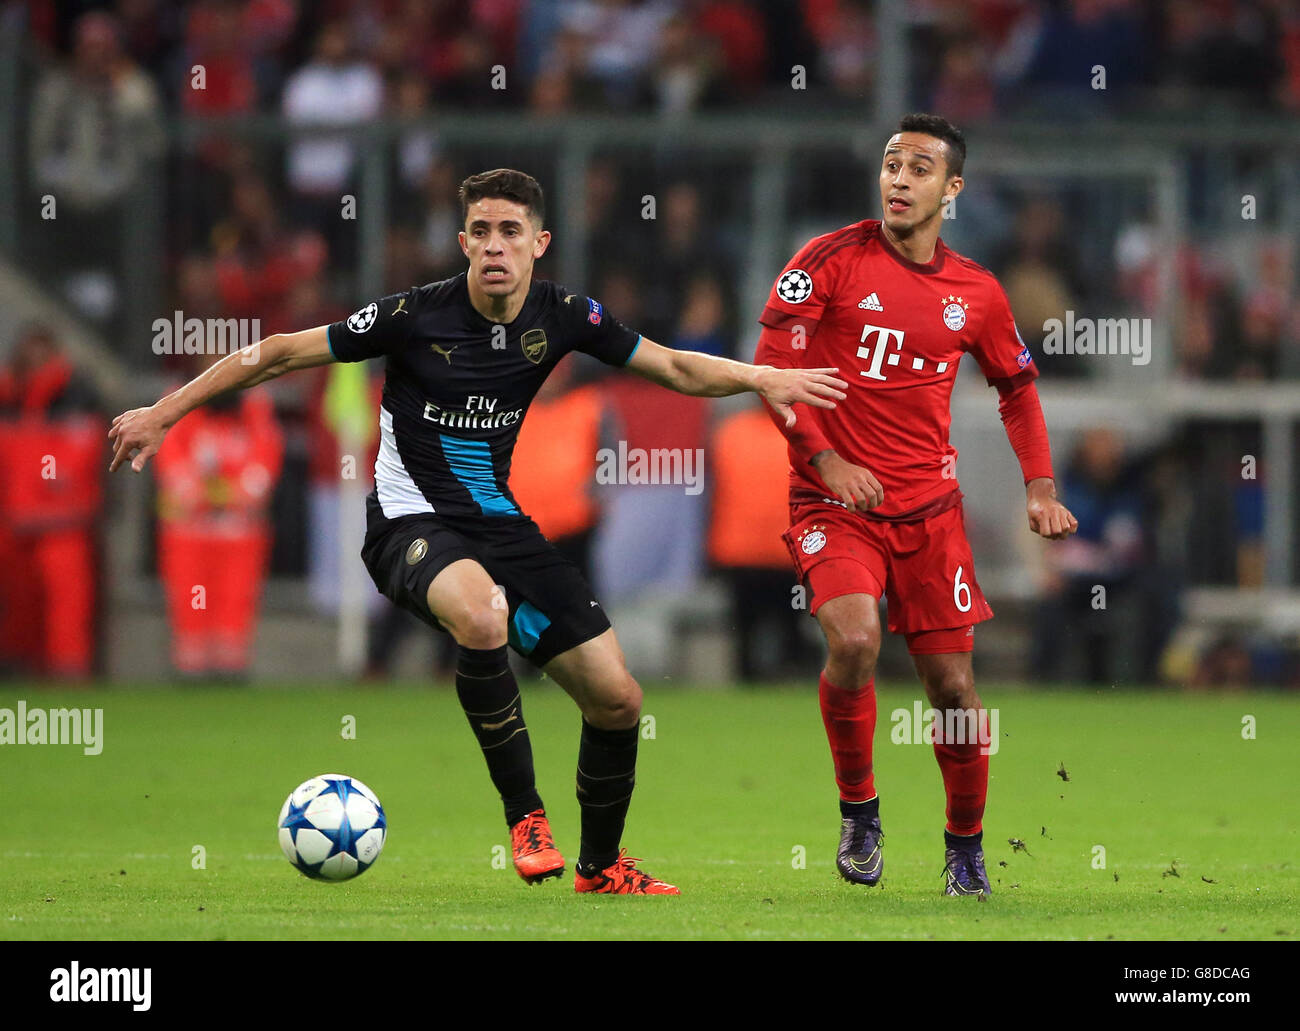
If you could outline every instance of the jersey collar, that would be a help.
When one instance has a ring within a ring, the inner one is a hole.
[[[911,261],[898,252],[883,234],[883,225],[877,229],[877,235],[881,248],[895,261],[908,270],[924,275],[934,275],[940,273],[944,266],[946,258],[946,248],[941,237],[936,239],[935,254],[930,263],[920,263]]]
[[[458,287],[471,320],[475,325],[483,327],[492,327],[503,324],[507,329],[521,323],[526,324],[525,320],[533,316],[533,307],[538,288],[538,280],[535,274],[532,278],[529,290],[524,302],[514,320],[508,323],[499,323],[489,319],[475,308],[469,295],[468,286],[468,272],[462,272],[458,276],[459,283]]]

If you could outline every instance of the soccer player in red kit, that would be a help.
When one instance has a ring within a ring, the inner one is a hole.
[[[974,685],[971,659],[974,625],[993,616],[976,580],[955,471],[956,450],[949,444],[950,397],[960,359],[969,351],[1000,396],[999,411],[1026,482],[1029,529],[1045,538],[1061,539],[1078,529],[1075,519],[1056,498],[1047,434],[1034,382],[1038,372],[1016,329],[1006,296],[990,271],[946,248],[939,236],[943,210],[963,189],[964,136],[938,115],[905,116],[886,146],[879,179],[883,215],[814,239],[797,253],[776,281],[760,320],[763,326],[756,362],[786,367],[835,366],[852,385],[834,413],[796,404],[792,417],[772,414],[789,443],[791,526],[784,537],[830,649],[818,688],[840,796],[841,834],[836,867],[848,881],[874,886],[882,875],[881,829],[871,754],[876,718],[874,671],[880,640],[878,599],[887,597],[889,630],[904,635],[936,719],[934,747],[947,795],[945,842],[946,895],[989,895],[981,842],[988,773],[987,720]]]

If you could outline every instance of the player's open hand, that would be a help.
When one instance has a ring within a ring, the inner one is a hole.
[[[784,419],[787,427],[794,425],[796,417],[792,407],[794,403],[804,403],[814,407],[832,409],[836,407],[836,402],[845,399],[848,383],[836,377],[837,368],[803,369],[779,369],[772,367],[763,367],[759,373],[758,391],[765,399]]]
[[[114,442],[114,453],[109,472],[114,472],[124,462],[129,460],[133,470],[138,473],[142,471],[150,458],[157,453],[167,429],[166,425],[157,410],[157,405],[121,413],[115,418],[108,433],[109,439]]]
[[[849,511],[866,511],[884,502],[884,490],[880,483],[869,470],[846,461],[833,451],[828,451],[814,457],[814,467],[829,491],[843,502]]]
[[[1078,522],[1065,506],[1057,500],[1053,481],[1045,479],[1038,479],[1030,482],[1027,489],[1027,512],[1031,530],[1046,539],[1063,540],[1077,531]]]

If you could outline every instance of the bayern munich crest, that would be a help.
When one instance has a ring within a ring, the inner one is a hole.
[[[966,312],[968,305],[962,298],[951,295],[943,299],[945,306],[943,310],[943,320],[946,327],[955,332],[960,331],[966,325]]]
[[[815,554],[824,548],[827,542],[824,525],[818,524],[808,528],[799,535],[800,547],[804,554],[809,555]]]
[[[789,303],[798,304],[806,300],[813,293],[813,282],[810,275],[801,269],[790,269],[781,276],[777,282],[776,291],[779,298]]]
[[[366,332],[374,323],[377,317],[378,309],[376,301],[371,303],[354,313],[347,319],[346,324],[351,331],[358,334]]]

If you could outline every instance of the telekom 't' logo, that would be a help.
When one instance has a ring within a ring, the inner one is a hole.
[[[880,381],[888,379],[882,372],[883,366],[899,366],[902,357],[901,352],[905,331],[865,324],[860,338],[862,345],[857,350],[857,356],[870,362],[868,368],[860,371],[860,375]],[[926,364],[925,358],[915,356],[910,359],[910,367],[915,371],[923,371]],[[946,361],[935,363],[934,372],[944,373],[950,364]],[[868,341],[875,338],[873,347]]]

